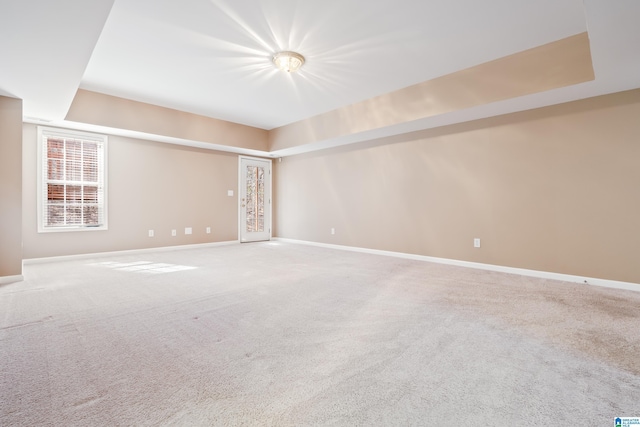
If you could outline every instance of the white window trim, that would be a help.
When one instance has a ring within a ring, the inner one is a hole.
[[[37,223],[38,233],[72,232],[93,231],[101,231],[108,230],[108,137],[104,135],[59,128],[55,128],[39,126],[37,128]],[[103,184],[103,224],[100,226],[80,226],[46,227],[44,224],[44,201],[43,194],[44,190],[43,185],[44,161],[43,156],[46,156],[44,141],[44,136],[58,136],[68,138],[75,138],[79,139],[99,142],[103,144],[103,168],[102,172]]]

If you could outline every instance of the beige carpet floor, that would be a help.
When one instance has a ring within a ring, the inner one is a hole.
[[[26,281],[0,287],[0,426],[202,426],[209,425],[470,426],[612,426],[615,416],[640,416],[640,293],[279,242],[105,257],[25,266]]]

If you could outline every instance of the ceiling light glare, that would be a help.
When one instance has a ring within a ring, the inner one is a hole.
[[[278,53],[274,55],[273,59],[272,59],[277,68],[281,70],[289,73],[293,73],[299,70],[301,66],[305,63],[305,58],[300,54],[295,52],[289,51],[284,51]]]

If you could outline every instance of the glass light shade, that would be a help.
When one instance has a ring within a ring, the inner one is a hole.
[[[305,58],[301,55],[295,52],[288,51],[284,51],[276,54],[273,58],[273,61],[277,68],[283,71],[290,73],[296,72],[305,62]]]

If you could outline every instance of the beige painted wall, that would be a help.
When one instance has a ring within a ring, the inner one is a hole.
[[[21,187],[22,173],[21,167],[22,123],[22,100],[0,96],[0,282],[9,281],[9,277],[22,275],[22,238],[21,233],[22,211],[22,191]]]
[[[96,231],[37,233],[36,168],[36,125],[25,124],[23,128],[24,138],[23,150],[24,164],[23,234],[25,259],[76,254],[91,253],[237,240],[237,205],[238,155],[109,135],[108,148],[108,217],[109,229],[105,231]],[[193,235],[184,235],[184,227],[192,227]],[[148,229],[155,230],[155,238],[148,238]],[[179,234],[175,237],[171,236],[171,229],[176,229]],[[227,196],[227,190],[234,190],[234,197]],[[212,234],[206,234],[205,229],[209,226],[212,230]]]
[[[149,104],[90,91],[79,89],[67,114],[66,120],[103,126],[124,129],[225,146],[266,151],[268,144],[268,136],[266,130]]]
[[[343,147],[316,153],[284,158],[281,163],[275,162],[275,235],[280,237],[409,253],[607,279],[640,283],[640,165],[640,89],[576,102]],[[482,247],[474,250],[472,242],[475,237],[482,238]],[[330,227],[336,227],[336,235],[330,235]]]
[[[553,42],[430,80],[274,129],[269,132],[269,150],[274,151],[399,124],[458,110],[593,80],[594,78],[588,33],[585,32]]]

